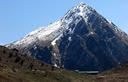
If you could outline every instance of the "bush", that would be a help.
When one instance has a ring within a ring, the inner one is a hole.
[[[2,61],[2,58],[0,56],[0,61]]]
[[[31,64],[27,67],[30,68],[32,71],[33,67],[33,63],[29,63]]]
[[[14,55],[11,53],[10,53],[9,54],[8,58],[10,58]]]
[[[45,77],[49,76],[48,75],[48,71],[45,71],[44,76]]]
[[[19,50],[15,48],[14,48],[11,50],[18,52],[19,52]]]
[[[18,63],[20,61],[20,57],[16,57],[15,61],[13,62]]]
[[[44,63],[41,63],[42,68],[44,65]]]
[[[3,50],[3,53],[6,54],[6,52],[7,51]]]
[[[21,60],[20,65],[22,66],[24,62],[24,60]]]
[[[55,67],[53,66],[51,66],[51,70],[53,71]]]

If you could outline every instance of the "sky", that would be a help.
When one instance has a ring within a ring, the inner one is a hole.
[[[62,17],[64,16],[67,11],[81,2],[83,2],[91,6],[92,7],[103,16],[111,21],[115,24],[121,29],[127,33],[128,33],[128,0],[0,0],[0,45],[8,44],[9,43],[20,39],[26,35],[28,33],[42,26],[46,26],[51,23],[58,20]]]

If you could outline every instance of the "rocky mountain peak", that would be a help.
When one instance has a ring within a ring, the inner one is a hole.
[[[72,70],[96,70],[101,71],[111,69],[111,68],[128,61],[128,54],[127,56],[128,50],[128,38],[127,34],[122,31],[118,29],[118,27],[111,22],[108,22],[103,16],[98,13],[94,9],[87,5],[82,2],[76,6],[72,8],[66,13],[62,19],[56,22],[51,24],[44,28],[38,29],[30,33],[22,39],[14,43],[7,45],[7,47],[13,48],[17,48],[23,52],[33,56],[41,60],[54,65],[54,66],[61,67]]]

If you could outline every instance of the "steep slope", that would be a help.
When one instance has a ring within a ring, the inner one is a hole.
[[[63,67],[67,69],[74,70],[78,70],[83,71],[81,70],[92,71],[101,71],[110,69],[124,63],[128,60],[128,38],[127,34],[122,31],[115,25],[111,22],[106,20],[106,19],[96,12],[96,10],[87,5],[83,3],[80,3],[67,12],[64,17],[60,20],[44,28],[40,28],[30,33],[20,40],[10,44],[6,45],[7,47],[12,48],[16,48],[20,50],[21,52],[26,53],[43,61],[47,63],[52,64],[57,67]]]

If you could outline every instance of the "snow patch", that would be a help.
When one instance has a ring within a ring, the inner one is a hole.
[[[40,27],[40,28],[36,30],[31,32],[25,36],[25,37],[18,41],[13,44],[18,45],[23,45],[23,47],[32,43],[38,40],[45,41],[49,39],[50,38],[45,38],[53,32],[59,29],[61,25],[61,21],[56,21],[58,22],[53,23],[50,25],[46,27]]]
[[[62,36],[62,34],[60,35],[51,42],[51,45],[54,45],[52,46],[56,45],[56,41]]]
[[[70,37],[68,37],[68,40],[71,41],[73,39]]]
[[[90,32],[91,35],[95,34],[93,33],[95,32]]]
[[[53,56],[56,56],[56,53],[53,53]]]
[[[91,31],[91,33],[90,31],[88,35],[94,35],[95,33]]]
[[[55,67],[58,67],[57,64],[54,64]]]
[[[61,22],[59,21],[56,22],[48,26],[47,29],[45,26],[45,29],[41,30],[37,35],[39,39],[44,39],[45,41],[45,36],[49,35],[50,34],[56,30],[60,28]]]
[[[111,24],[112,24],[112,21],[108,20],[110,19],[105,19]]]
[[[37,48],[36,44],[35,46],[34,44],[34,50],[38,49]]]
[[[56,45],[56,40],[53,40],[51,43],[53,46]]]

